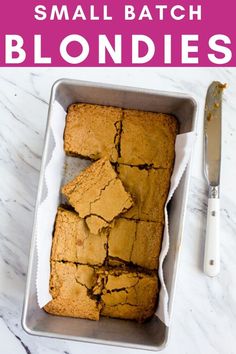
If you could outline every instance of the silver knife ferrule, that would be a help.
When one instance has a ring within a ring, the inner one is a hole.
[[[218,199],[219,197],[219,186],[210,186],[209,189],[209,198],[212,199]]]

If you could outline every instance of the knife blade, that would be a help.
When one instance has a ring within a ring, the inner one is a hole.
[[[220,181],[221,157],[221,137],[222,115],[222,97],[223,89],[227,86],[215,80],[209,87],[207,92],[205,105],[204,118],[204,169],[209,188],[207,220],[204,259],[204,272],[209,276],[216,276],[220,271],[219,229],[220,225],[219,223],[220,219],[220,197],[219,193]]]

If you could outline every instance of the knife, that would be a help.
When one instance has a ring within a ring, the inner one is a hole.
[[[222,93],[226,85],[214,80],[209,87],[207,92],[205,105],[204,120],[204,146],[205,150],[204,159],[205,175],[208,182],[209,190],[207,219],[204,260],[204,273],[207,275],[213,277],[220,273],[220,252],[219,248],[220,239],[219,241],[220,215],[220,195],[219,191],[220,183],[221,153],[221,127],[222,105]]]

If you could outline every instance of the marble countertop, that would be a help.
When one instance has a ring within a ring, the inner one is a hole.
[[[1,178],[0,203],[0,352],[6,354],[43,354],[109,353],[130,354],[135,350],[52,339],[33,337],[25,333],[21,326],[21,316],[25,285],[34,209],[44,137],[51,85],[58,79],[63,77],[156,89],[189,93],[198,101],[198,136],[194,153],[186,222],[178,275],[171,334],[169,344],[162,354],[232,354],[236,353],[236,203],[236,153],[236,69],[212,68],[117,68],[113,69],[109,68],[6,68],[0,70],[0,173]],[[202,171],[202,153],[203,107],[207,86],[214,80],[219,80],[229,85],[224,94],[223,119],[223,148],[221,202],[221,274],[215,278],[209,278],[203,274],[202,270],[207,198],[207,188]]]

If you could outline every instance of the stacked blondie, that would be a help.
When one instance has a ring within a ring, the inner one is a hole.
[[[72,104],[68,110],[64,135],[64,146],[66,154],[89,159],[95,162],[78,176],[62,188],[62,192],[66,197],[70,207],[59,207],[56,219],[52,246],[51,263],[50,291],[53,299],[44,307],[47,312],[59,315],[86,318],[98,320],[100,315],[112,317],[144,321],[154,313],[157,301],[158,287],[157,271],[164,224],[164,208],[168,193],[175,155],[175,142],[178,126],[176,118],[171,115],[88,104]]]

